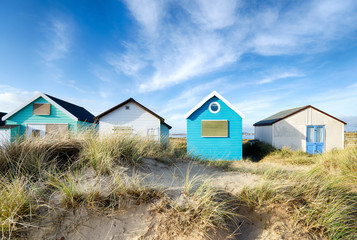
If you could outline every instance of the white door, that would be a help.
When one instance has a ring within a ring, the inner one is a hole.
[[[151,129],[147,129],[147,135],[149,138],[149,139],[158,141],[159,139],[159,129],[157,128],[149,128]]]
[[[11,129],[1,129],[0,132],[0,146],[4,146],[4,145],[9,143],[10,141],[10,135]]]
[[[46,125],[44,124],[28,124],[27,127],[26,136],[29,137],[35,136],[44,137],[46,132]]]

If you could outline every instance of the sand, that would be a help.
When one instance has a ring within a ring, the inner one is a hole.
[[[157,230],[160,223],[158,213],[151,211],[154,203],[129,203],[125,208],[115,212],[103,213],[83,208],[72,210],[62,208],[58,196],[53,196],[51,208],[43,207],[38,214],[43,217],[32,219],[26,238],[33,240],[37,239],[64,240],[111,240],[118,239],[122,240],[131,239],[164,239]],[[134,169],[126,168],[121,170],[130,176],[134,174],[142,178],[145,183],[162,189],[173,199],[179,200],[188,172],[191,179],[200,176],[198,181],[204,181],[208,179],[212,185],[223,189],[232,194],[239,194],[244,186],[254,186],[264,181],[260,176],[248,173],[234,172],[226,172],[194,162],[179,161],[169,164],[152,159],[143,159],[143,164]],[[309,239],[308,235],[297,235],[293,224],[285,211],[278,208],[274,209],[266,209],[260,212],[255,212],[247,207],[241,205],[239,212],[242,216],[240,229],[229,239],[240,239],[244,240],[263,239]],[[82,175],[83,188],[91,188],[96,187],[105,191],[106,187],[106,180],[96,181],[96,173],[92,170],[88,170]],[[187,239],[198,240],[207,238],[198,232],[193,232],[187,235],[175,237],[175,239]],[[231,232],[221,231],[212,233],[211,239],[226,239]]]

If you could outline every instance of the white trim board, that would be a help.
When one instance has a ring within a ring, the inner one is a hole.
[[[22,109],[32,102],[39,98],[40,97],[44,98],[47,101],[62,111],[72,119],[76,121],[78,121],[78,118],[76,117],[68,111],[61,106],[46,95],[44,93],[40,92],[32,98],[17,108],[11,112],[2,117],[3,122],[4,121]]]
[[[210,99],[215,96],[221,100],[222,101],[235,112],[240,116],[243,118],[245,118],[245,115],[241,112],[233,105],[229,102],[217,92],[215,91],[214,91],[211,93],[200,102],[193,108],[188,112],[185,115],[186,120],[189,117],[198,109]]]

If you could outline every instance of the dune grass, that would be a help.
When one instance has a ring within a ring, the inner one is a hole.
[[[149,157],[169,162],[177,158],[189,158],[185,151],[176,147],[176,145],[168,145],[164,143],[154,142],[144,138],[128,136],[111,135],[105,138],[101,138],[90,128],[88,131],[83,131],[75,135],[68,134],[64,135],[47,135],[43,138],[24,138],[0,148],[0,175],[1,179],[0,192],[0,203],[2,234],[10,236],[17,227],[22,225],[24,220],[30,212],[35,216],[34,212],[41,204],[48,205],[52,198],[57,195],[60,197],[60,202],[64,208],[77,208],[85,206],[97,210],[101,210],[119,208],[126,202],[144,203],[162,197],[163,192],[157,187],[148,186],[143,180],[133,175],[117,174],[117,169],[121,167],[136,167],[141,164],[141,159]],[[99,182],[110,179],[109,183],[110,189],[106,192],[96,186],[86,187],[83,178],[84,173],[90,168],[94,169],[96,181]],[[32,198],[35,185],[41,186],[36,201]]]
[[[242,200],[257,209],[266,208],[282,207],[288,210],[297,225],[304,227],[304,231],[311,234],[322,238],[333,239],[354,239],[357,235],[357,179],[356,175],[357,165],[357,148],[347,148],[343,150],[335,150],[321,154],[315,155],[309,155],[298,151],[294,151],[287,149],[275,150],[263,158],[261,162],[270,162],[297,165],[311,165],[310,170],[304,171],[293,171],[289,172],[267,165],[258,173],[270,181],[261,186],[254,188],[245,188],[241,194]]]
[[[160,214],[161,218],[159,222],[158,227],[160,233],[161,239],[182,239],[182,237],[189,237],[194,231],[202,233],[206,239],[214,239],[211,231],[224,230],[230,231],[232,236],[239,227],[239,215],[238,210],[240,203],[237,197],[223,190],[213,187],[211,183],[212,179],[203,178],[199,175],[190,176],[190,166],[188,166],[186,176],[185,183],[182,189],[182,192],[179,198],[174,200],[166,197],[156,204],[153,210]]]
[[[8,178],[0,177],[0,221],[1,225],[2,239],[11,239],[11,233],[16,230],[17,224],[24,217],[31,213],[32,208],[31,204],[33,199],[32,190],[25,187],[28,187],[28,182],[23,178],[17,178],[10,180]]]
[[[34,216],[37,208],[42,204],[48,204],[54,196],[60,196],[60,203],[63,207],[72,209],[82,207],[103,211],[123,208],[129,202],[136,204],[156,203],[155,211],[159,212],[163,218],[160,228],[170,236],[189,232],[195,229],[206,233],[209,238],[209,230],[226,229],[234,225],[238,215],[238,205],[244,203],[255,209],[261,209],[275,207],[285,207],[297,225],[313,236],[331,239],[353,239],[357,231],[357,148],[333,151],[317,155],[310,155],[288,149],[277,150],[261,143],[244,146],[245,156],[254,161],[261,160],[245,170],[264,177],[267,181],[264,185],[252,188],[245,188],[240,196],[235,196],[214,187],[199,176],[190,176],[190,170],[185,174],[187,178],[183,187],[180,201],[168,197],[163,189],[154,184],[149,184],[133,171],[125,174],[121,169],[135,169],[139,167],[143,158],[152,158],[168,164],[176,159],[198,160],[188,154],[182,140],[169,145],[151,141],[143,138],[113,135],[101,139],[93,131],[73,135],[47,137],[40,139],[27,139],[9,144],[0,150],[0,217],[3,238],[10,238],[14,232],[26,219],[29,215]],[[239,171],[232,161],[203,161],[204,164],[228,171]],[[269,166],[270,162],[286,166],[293,165],[309,166],[309,171],[290,171]],[[91,168],[94,173],[92,183],[88,183],[84,176]]]

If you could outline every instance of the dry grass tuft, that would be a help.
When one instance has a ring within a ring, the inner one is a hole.
[[[31,204],[32,198],[31,193],[26,188],[28,184],[26,180],[22,178],[12,179],[12,181],[6,178],[0,177],[0,218],[2,234],[2,239],[6,238],[10,239],[12,233],[16,228],[22,220],[24,216],[28,215],[31,211],[32,207]]]

